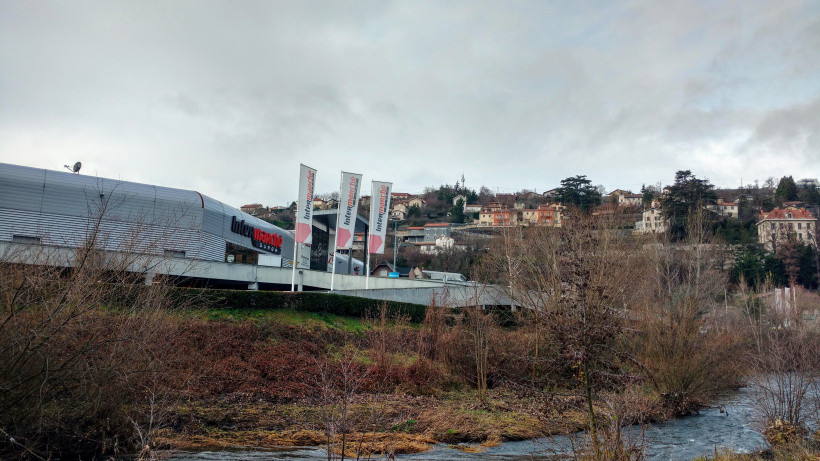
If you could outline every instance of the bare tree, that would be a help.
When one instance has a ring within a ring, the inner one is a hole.
[[[544,341],[554,353],[547,356],[551,361],[551,374],[561,376],[571,374],[578,383],[585,402],[594,457],[599,460],[602,455],[599,436],[599,423],[594,403],[597,393],[596,388],[617,382],[620,371],[616,364],[619,354],[614,345],[623,327],[624,312],[633,293],[628,288],[634,276],[635,260],[631,251],[632,241],[617,234],[607,219],[574,213],[562,228],[534,227],[504,237],[484,263],[484,278],[509,286],[509,295],[515,303],[523,307],[538,325],[549,325],[549,329],[535,330],[544,333]],[[536,339],[534,355],[538,356],[540,339]]]
[[[355,420],[351,414],[354,398],[361,389],[363,384],[374,367],[362,365],[351,347],[344,346],[342,357],[337,361],[317,361],[317,375],[316,384],[320,391],[320,407],[325,429],[327,453],[328,460],[333,458],[336,446],[340,459],[344,460],[347,454],[348,437],[355,427]]]
[[[808,423],[820,417],[820,395],[818,391],[820,376],[820,338],[815,330],[802,322],[802,314],[792,306],[787,310],[784,302],[779,310],[775,304],[776,290],[764,284],[759,291],[750,293],[743,297],[756,305],[754,309],[750,309],[749,324],[753,343],[748,358],[750,369],[750,380],[756,391],[755,408],[757,412],[757,424],[771,445],[793,444],[801,441],[809,432]]]
[[[706,221],[698,212],[689,218],[686,240],[671,245],[664,237],[658,237],[646,246],[647,283],[634,310],[636,330],[628,343],[633,355],[650,383],[661,396],[668,411],[678,414],[685,414],[705,404],[721,390],[738,382],[740,371],[739,362],[731,358],[740,354],[743,336],[726,317],[717,314],[725,311],[724,289],[726,285],[726,275],[722,265],[724,248],[711,240]]]
[[[162,405],[168,402],[165,364],[158,353],[175,335],[175,327],[163,321],[164,310],[173,306],[165,279],[152,277],[172,263],[163,256],[163,248],[172,248],[175,237],[172,226],[185,212],[165,217],[165,225],[131,217],[132,225],[112,224],[106,218],[115,213],[122,195],[100,193],[98,199],[89,202],[88,228],[84,244],[72,247],[4,244],[0,250],[0,297],[2,304],[0,323],[0,430],[17,444],[0,446],[0,458],[22,451],[45,457],[55,449],[84,456],[151,445],[152,438],[162,423]]]

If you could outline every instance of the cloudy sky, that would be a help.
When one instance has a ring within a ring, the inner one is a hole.
[[[791,0],[567,2],[551,1],[246,1],[0,1],[0,161],[56,170],[80,160],[85,174],[196,190],[234,206],[255,202],[276,206],[296,199],[299,162],[318,169],[317,193],[338,190],[340,170],[362,173],[365,180],[393,181],[396,191],[421,192],[425,186],[453,183],[464,174],[468,188],[484,185],[506,193],[525,188],[543,191],[557,186],[561,179],[582,173],[608,189],[640,189],[641,184],[672,183],[676,170],[687,169],[723,188],[773,177],[820,178],[820,2]]]

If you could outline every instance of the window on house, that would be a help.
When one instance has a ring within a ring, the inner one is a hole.
[[[797,223],[797,227],[798,231],[800,229],[802,229],[802,223]]]
[[[775,230],[776,226],[775,228],[775,223],[771,223],[771,230]]]
[[[803,234],[801,233],[796,234],[798,235],[798,239],[801,240],[803,240]]]

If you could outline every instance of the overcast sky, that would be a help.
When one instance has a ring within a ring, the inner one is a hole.
[[[607,188],[639,189],[641,184],[672,183],[676,170],[687,169],[723,188],[773,177],[820,178],[820,2],[815,0],[663,1],[584,2],[580,1],[303,1],[0,1],[0,161],[55,170],[82,160],[84,174],[195,190],[236,207],[247,203],[284,204],[296,199],[299,163],[317,168],[317,193],[338,190],[340,170],[362,173],[368,190],[370,180],[393,181],[395,191],[421,192],[426,185],[452,184],[464,174],[468,187],[487,186],[506,193],[525,188],[542,191],[558,186],[562,178],[582,174]]]

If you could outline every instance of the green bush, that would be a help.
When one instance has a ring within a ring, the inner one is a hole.
[[[210,307],[239,310],[246,309],[292,309],[300,311],[331,314],[343,316],[362,317],[375,314],[382,303],[386,304],[389,316],[399,315],[407,317],[411,322],[418,323],[424,320],[426,306],[396,302],[317,292],[242,291],[232,290],[209,290],[178,288],[173,290],[172,297],[181,305],[199,304],[193,300],[199,300]]]

